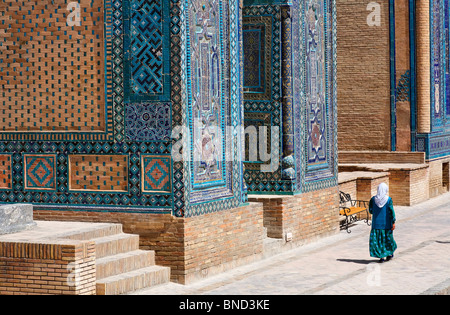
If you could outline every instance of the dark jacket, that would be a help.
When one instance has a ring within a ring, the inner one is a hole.
[[[395,215],[392,198],[391,200],[390,196],[385,205],[381,208],[378,207],[375,202],[374,197],[372,197],[369,203],[369,211],[372,215],[372,229],[381,229],[388,230],[392,229],[392,227],[396,220]]]

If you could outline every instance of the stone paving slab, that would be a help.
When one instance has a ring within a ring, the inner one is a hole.
[[[409,207],[403,206],[396,206],[397,223],[394,234],[398,247],[393,260],[379,265],[377,259],[369,257],[368,239],[371,228],[359,221],[352,229],[352,234],[342,231],[336,235],[319,240],[312,243],[221,274],[189,285],[183,285],[172,283],[133,293],[139,295],[259,295],[311,295],[315,294],[328,295],[358,294],[363,295],[401,294],[406,295],[433,294],[448,294],[450,286],[450,192],[417,205]]]
[[[14,233],[33,228],[36,225],[33,221],[33,206],[30,204],[8,204],[6,205],[0,205],[0,235]]]

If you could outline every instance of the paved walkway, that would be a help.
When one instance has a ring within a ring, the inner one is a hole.
[[[350,235],[344,230],[338,234],[266,259],[261,261],[234,269],[190,285],[182,285],[171,283],[133,293],[141,295],[210,295],[288,295],[319,294],[323,295],[348,294],[398,294],[409,295],[450,293],[450,192],[415,206],[409,207],[396,207],[397,224],[394,234],[398,247],[393,260],[379,265],[376,259],[369,256],[368,239],[370,228],[362,222],[353,227]]]

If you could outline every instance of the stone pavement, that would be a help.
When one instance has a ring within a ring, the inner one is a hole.
[[[450,294],[450,192],[412,207],[395,206],[397,222],[394,234],[398,247],[393,260],[379,264],[376,259],[369,256],[368,241],[370,229],[364,222],[358,222],[352,229],[352,234],[342,231],[337,234],[245,266],[240,267],[189,285],[171,283],[132,293],[138,295],[311,295],[315,294],[326,295],[358,294],[365,295],[401,294],[406,295],[435,294]]]

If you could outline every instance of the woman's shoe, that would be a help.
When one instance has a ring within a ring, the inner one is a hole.
[[[381,259],[377,262],[380,263],[382,263],[386,260],[383,258],[379,258]]]
[[[388,261],[392,259],[393,259],[394,255],[395,254],[391,254],[393,255],[387,256],[386,261]]]

